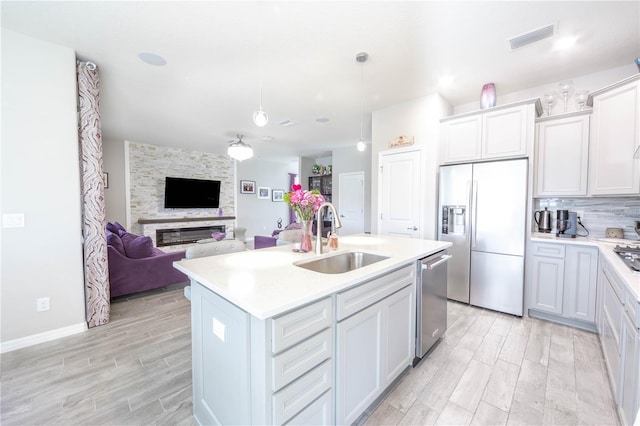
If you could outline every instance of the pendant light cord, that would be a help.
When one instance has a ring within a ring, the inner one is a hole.
[[[363,115],[364,93],[364,62],[361,62],[361,110],[360,137],[360,141],[363,141]]]
[[[261,2],[258,2],[259,11],[258,20],[259,18],[258,29],[258,43],[259,53],[258,51],[259,57],[259,109],[262,110],[262,34],[261,11]]]

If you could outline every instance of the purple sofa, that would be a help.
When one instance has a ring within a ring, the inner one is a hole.
[[[107,239],[110,293],[111,297],[120,296],[163,287],[165,286],[189,281],[188,277],[173,267],[173,262],[185,259],[185,251],[166,253],[154,246],[150,237],[140,236],[126,232],[123,227],[117,223],[107,223]]]

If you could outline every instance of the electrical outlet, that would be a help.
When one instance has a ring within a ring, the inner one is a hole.
[[[43,298],[39,298],[36,300],[37,308],[37,312],[49,311],[50,305],[49,297],[41,297]]]
[[[582,211],[576,211],[574,212],[578,215],[576,216],[582,220],[583,218],[584,220],[584,212]]]

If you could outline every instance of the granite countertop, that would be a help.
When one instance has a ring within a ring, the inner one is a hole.
[[[617,254],[613,250],[616,245],[628,246],[640,245],[640,241],[635,240],[608,238],[585,237],[567,238],[558,238],[554,234],[536,233],[532,233],[531,237],[531,241],[537,242],[558,243],[593,246],[599,248],[599,255],[604,257],[612,267],[613,271],[617,274],[621,282],[623,282],[640,303],[640,273],[636,273],[632,272]]]
[[[301,253],[292,251],[292,245],[278,246],[265,249],[246,251],[216,256],[182,260],[174,263],[174,267],[222,297],[259,319],[266,319],[330,295],[410,263],[451,246],[451,243],[431,240],[413,239],[367,234],[357,234],[339,238],[339,250],[319,255],[312,253]],[[350,272],[339,274],[325,274],[307,270],[293,264],[330,256],[341,252],[358,250],[388,256],[389,258]]]

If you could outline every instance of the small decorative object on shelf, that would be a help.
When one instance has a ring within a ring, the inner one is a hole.
[[[312,173],[315,174],[320,174],[322,169],[322,166],[319,164],[314,164],[312,167]]]
[[[557,102],[558,94],[557,92],[553,91],[544,94],[543,105],[543,109],[546,109],[547,113],[547,117],[551,115],[551,111]]]
[[[402,135],[389,142],[391,143],[388,145],[392,148],[405,146],[409,146],[414,144],[414,136],[404,136]]]
[[[324,170],[324,175],[328,175],[332,174],[332,165],[327,165]]]
[[[306,252],[311,251],[312,247],[311,242],[311,238],[312,232],[311,228],[314,217],[320,207],[325,201],[324,197],[316,190],[307,191],[302,189],[302,185],[294,184],[291,192],[285,193],[283,199],[297,215],[302,225],[302,234],[300,246],[300,252]]]
[[[575,93],[575,99],[577,108],[581,111],[585,109],[589,94],[589,90],[582,90]]]
[[[640,57],[636,58],[635,58],[634,62],[635,62],[638,68],[638,72],[640,72]]]
[[[571,80],[564,80],[559,83],[559,89],[564,101],[564,112],[567,112],[568,102],[568,100],[573,90],[573,84]]]
[[[483,86],[481,93],[480,108],[484,109],[496,106],[496,89],[494,83],[488,83]]]

